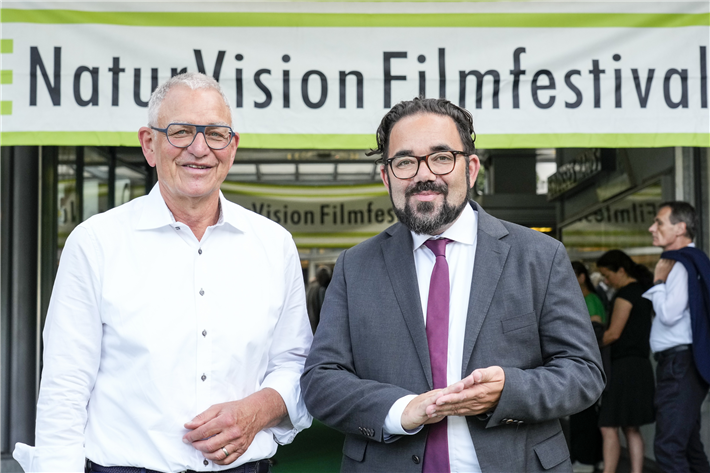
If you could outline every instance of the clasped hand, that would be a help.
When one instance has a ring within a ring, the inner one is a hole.
[[[505,382],[505,373],[499,365],[486,368],[474,370],[469,376],[443,389],[434,390],[422,394],[413,399],[406,407],[401,417],[402,427],[407,430],[413,430],[421,425],[439,422],[446,416],[466,416],[484,414],[496,406],[500,398]]]
[[[279,394],[272,389],[266,388],[241,400],[217,404],[212,406],[185,424],[185,428],[191,430],[183,436],[183,442],[190,444],[196,449],[202,452],[204,457],[219,465],[225,465],[230,464],[244,454],[259,431],[277,424],[287,413],[285,405]]]

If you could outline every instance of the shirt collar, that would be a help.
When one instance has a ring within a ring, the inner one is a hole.
[[[430,239],[443,238],[448,238],[454,241],[468,245],[473,245],[475,241],[475,237],[477,232],[478,220],[478,216],[476,211],[470,205],[466,205],[461,214],[452,225],[452,226],[440,235],[432,236],[433,235],[417,234],[411,231],[414,251],[422,246],[424,242]]]
[[[166,226],[173,226],[177,223],[172,213],[165,202],[159,188],[159,184],[157,182],[150,192],[145,198],[143,208],[137,224],[137,229],[154,229]],[[235,205],[230,205],[220,190],[219,194],[220,204],[220,213],[218,221],[214,226],[220,226],[224,224],[228,224],[238,230],[243,230],[246,224],[246,220],[241,213],[242,208]]]

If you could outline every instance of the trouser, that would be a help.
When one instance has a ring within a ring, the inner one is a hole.
[[[691,349],[658,356],[656,398],[656,427],[654,443],[656,462],[665,473],[685,472],[702,473],[710,473],[710,467],[700,437],[701,406],[708,392],[708,385],[698,373]]]
[[[602,459],[602,440],[601,433],[598,423],[598,407],[596,403],[585,410],[570,416],[570,452],[572,460],[591,465],[595,464]]]
[[[115,466],[108,467],[97,464],[87,459],[85,473],[161,473],[156,471],[143,468]],[[221,470],[220,473],[268,473],[271,471],[270,466],[270,461],[268,459],[247,463],[236,467],[225,470]],[[181,473],[202,473],[191,470],[187,470]]]

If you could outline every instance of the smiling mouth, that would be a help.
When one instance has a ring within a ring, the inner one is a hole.
[[[193,169],[208,169],[212,168],[210,166],[200,165],[188,164],[183,166],[186,167]]]

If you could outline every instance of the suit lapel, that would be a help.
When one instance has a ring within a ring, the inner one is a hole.
[[[499,221],[485,212],[479,205],[471,203],[478,211],[478,224],[476,252],[469,301],[462,364],[462,378],[468,375],[468,367],[476,341],[488,312],[494,294],[500,278],[511,246],[500,239],[509,233]]]
[[[399,306],[414,344],[423,370],[430,388],[433,389],[433,385],[426,333],[419,292],[413,253],[413,244],[410,232],[404,225],[399,224],[387,230],[391,237],[382,243],[383,256],[389,279]]]

